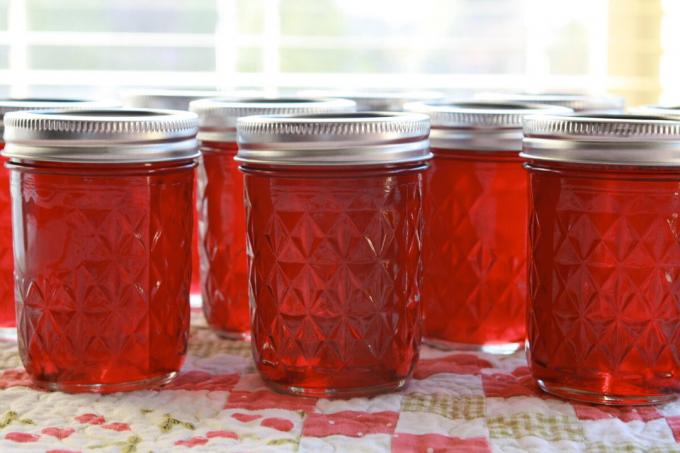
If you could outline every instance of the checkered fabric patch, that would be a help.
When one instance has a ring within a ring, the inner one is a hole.
[[[261,382],[250,357],[249,343],[221,339],[208,330],[199,314],[195,312],[188,358],[179,378],[159,390],[105,395],[71,395],[34,390],[21,365],[14,342],[0,342],[0,452],[22,449],[40,452],[130,451],[288,451],[447,452],[521,451],[544,452],[680,452],[680,400],[659,407],[613,408],[565,402],[541,393],[532,382],[523,354],[501,357],[465,352],[442,352],[425,347],[411,383],[401,392],[373,397],[336,400],[293,397],[272,392]]]

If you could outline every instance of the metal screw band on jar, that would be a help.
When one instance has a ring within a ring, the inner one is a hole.
[[[118,103],[111,101],[102,101],[78,99],[42,98],[0,98],[0,134],[1,134],[4,122],[4,117],[7,113],[16,111],[39,110],[54,110],[56,109],[65,111],[69,110],[103,108],[111,108],[118,107]]]
[[[522,122],[525,116],[539,114],[567,114],[572,111],[566,107],[510,102],[478,101],[460,102],[442,101],[409,103],[405,105],[405,111],[416,112],[426,114],[431,118],[432,126],[430,140],[434,148],[482,151],[520,151],[522,144]]]
[[[528,117],[524,124],[524,148],[521,156],[529,160],[571,163],[638,166],[680,166],[680,122],[671,117],[622,114],[624,115],[589,115]]]
[[[190,159],[198,157],[196,134],[198,129],[198,118],[194,113],[168,110],[116,109],[94,109],[67,111],[62,110],[13,112],[6,114],[4,138],[6,146],[2,154],[8,158],[24,160],[81,163],[144,163]]]
[[[200,119],[200,129],[198,135],[200,141],[236,142],[236,129],[238,118],[256,115],[272,115],[317,114],[337,112],[355,112],[356,104],[352,101],[344,99],[302,98],[217,98],[215,99],[204,99],[195,101],[190,104],[190,110],[198,115]]]
[[[332,98],[340,98],[349,99],[356,102],[358,111],[403,111],[404,105],[411,102],[430,101],[444,98],[444,94],[436,91],[353,91],[311,90],[305,90],[298,93],[301,96]]]
[[[254,90],[239,90],[234,92],[230,92],[211,90],[174,90],[170,89],[164,90],[143,90],[128,90],[122,93],[123,103],[124,107],[135,108],[170,109],[175,110],[188,110],[190,103],[195,100],[208,98],[225,97],[229,96],[238,97],[249,97],[262,96],[261,92]]]
[[[245,164],[320,166],[357,166],[395,164],[430,160],[429,143],[430,120],[426,115],[415,113],[361,112],[287,116],[255,116],[243,118],[238,121],[238,136],[239,150],[235,160]]]
[[[519,102],[555,105],[566,107],[578,112],[599,113],[622,113],[625,107],[625,98],[618,96],[612,96],[600,95],[592,96],[583,94],[565,93],[480,93],[476,97],[481,100]]]
[[[646,105],[633,108],[629,110],[630,113],[635,115],[656,116],[664,116],[676,118],[680,118],[680,105]]]

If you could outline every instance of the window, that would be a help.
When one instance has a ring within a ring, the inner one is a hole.
[[[7,22],[8,0],[0,0],[0,70],[5,70],[9,67],[8,62],[9,48],[6,41],[1,38],[1,37],[6,35],[7,26]],[[0,93],[2,92],[2,88],[0,85]]]
[[[261,87],[269,91],[291,91],[299,88],[354,87],[437,89],[456,91],[501,89],[518,90],[579,90],[602,91],[608,88],[628,89],[630,84],[639,83],[639,78],[609,77],[608,54],[612,52],[607,36],[613,2],[605,0],[574,0],[567,2],[548,2],[541,0],[251,0],[15,0],[0,0],[0,85],[6,84],[14,94],[96,90],[100,95],[112,94],[120,86],[192,87],[211,88]],[[664,11],[679,16],[674,0],[664,0]],[[624,0],[647,4],[662,0]],[[666,64],[666,74],[675,74],[672,64]]]

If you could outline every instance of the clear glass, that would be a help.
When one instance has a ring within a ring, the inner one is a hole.
[[[342,397],[369,395],[402,388],[410,376],[417,360],[421,334],[420,288],[422,275],[421,244],[423,222],[422,207],[422,176],[425,166],[407,168],[371,169],[244,168],[251,300],[252,341],[255,363],[265,382],[278,391],[311,396]]]
[[[428,174],[425,195],[424,275],[423,286],[424,333],[425,343],[446,349],[475,349],[493,353],[512,353],[522,345],[525,339],[526,311],[526,268],[527,190],[527,177],[517,152],[502,151],[498,152],[442,149],[433,149],[434,157],[431,170]]]
[[[19,353],[27,372],[38,387],[69,392],[113,392],[145,388],[169,381],[179,369],[186,353],[189,330],[189,300],[192,217],[193,161],[144,165],[105,165],[23,163],[10,161],[16,284]]]
[[[530,180],[530,221],[528,357],[533,376],[545,391],[566,398],[595,403],[618,405],[658,403],[674,398],[674,393],[680,390],[680,219],[680,177],[676,169],[615,168],[533,163],[528,165]]]
[[[210,327],[224,337],[237,339],[250,337],[250,327],[248,293],[248,273],[246,251],[246,239],[245,210],[243,200],[243,177],[234,158],[238,146],[234,143],[204,142],[201,149],[202,156],[199,161],[198,198],[201,269],[204,314]]]

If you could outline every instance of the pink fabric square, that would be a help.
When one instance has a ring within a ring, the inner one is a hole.
[[[240,375],[236,374],[231,374],[215,375],[200,371],[190,371],[181,373],[174,381],[163,387],[164,390],[198,390],[221,391],[231,391],[240,379]]]
[[[392,453],[443,453],[447,452],[468,453],[476,453],[491,452],[488,441],[484,438],[478,437],[465,439],[456,437],[451,437],[438,434],[429,434],[419,435],[398,433],[392,437]]]
[[[646,422],[658,419],[663,417],[655,407],[612,407],[591,405],[576,403],[572,403],[577,417],[581,420],[597,420],[617,418],[624,422],[638,421],[637,420]]]
[[[456,354],[434,359],[421,359],[418,363],[414,374],[414,378],[419,379],[424,379],[435,374],[442,373],[448,373],[470,375],[478,375],[483,368],[492,368],[491,363],[472,354]]]
[[[495,397],[508,398],[518,396],[536,396],[540,391],[532,381],[528,381],[524,376],[519,377],[511,374],[497,373],[493,374],[482,374],[482,381],[484,392],[486,397]]]
[[[305,418],[302,432],[303,436],[314,437],[324,437],[332,435],[341,435],[351,437],[362,437],[369,434],[390,434],[394,432],[399,417],[399,413],[390,411],[369,413],[367,412],[345,411],[329,414],[310,414]]]
[[[674,438],[676,442],[680,442],[680,416],[673,416],[669,417],[666,417],[666,420],[673,434]]]
[[[266,390],[254,391],[256,392],[240,391],[235,391],[231,392],[226,404],[225,409],[245,409],[250,410],[273,409],[282,409],[294,411],[301,411],[308,412],[312,411],[318,401],[314,398],[309,398],[279,394]]]

